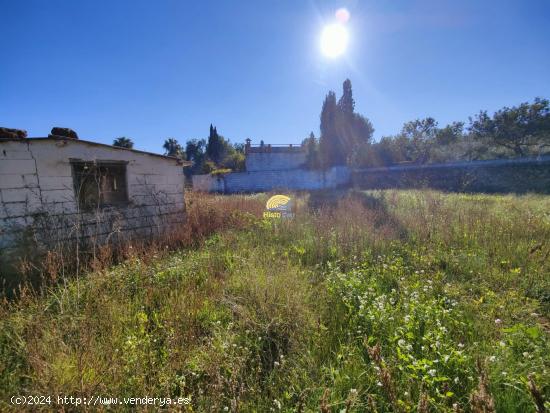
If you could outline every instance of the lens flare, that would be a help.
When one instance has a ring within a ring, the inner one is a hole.
[[[347,23],[350,18],[350,12],[345,8],[339,8],[335,13],[336,20],[340,23],[343,24]]]

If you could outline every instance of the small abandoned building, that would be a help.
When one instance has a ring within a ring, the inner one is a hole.
[[[30,245],[48,245],[69,240],[83,242],[115,242],[136,236],[159,236],[185,219],[183,162],[176,158],[77,139],[76,134],[72,137],[51,135],[45,138],[31,138],[3,134],[0,140],[0,260],[23,243]]]

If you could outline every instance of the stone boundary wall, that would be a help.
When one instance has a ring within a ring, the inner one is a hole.
[[[326,171],[318,171],[302,169],[283,170],[275,171],[252,171],[237,173],[230,173],[222,176],[202,175],[193,175],[193,189],[198,191],[226,193],[237,193],[260,192],[269,191],[279,189],[304,190],[313,190],[333,188],[347,185],[350,181],[350,169],[344,166],[332,168]]]
[[[196,191],[206,192],[225,193],[225,181],[224,176],[220,175],[203,174],[199,175],[192,175],[192,189]]]
[[[442,164],[406,165],[351,170],[345,166],[332,168],[325,172],[302,169],[271,171],[251,171],[240,173],[232,173],[221,176],[193,175],[193,189],[208,192],[229,193],[270,191],[276,189],[313,190],[326,189],[349,185],[362,189],[415,188],[431,188],[446,191],[496,193],[522,193],[533,192],[550,194],[550,156],[536,158],[459,162]]]
[[[354,170],[352,174],[352,185],[362,189],[410,188],[430,188],[447,191],[466,192],[501,193],[523,193],[532,192],[550,194],[550,156],[534,158],[462,162],[439,164],[396,166]]]

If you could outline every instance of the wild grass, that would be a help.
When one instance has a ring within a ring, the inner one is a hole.
[[[19,300],[4,303],[0,310],[0,410],[21,410],[8,402],[11,395],[98,395],[117,397],[191,397],[187,411],[253,411],[322,412],[408,411],[539,412],[550,407],[550,345],[548,320],[550,316],[550,197],[447,194],[430,191],[375,191],[332,194],[297,194],[296,218],[281,222],[260,218],[266,196],[224,197],[202,195],[190,201],[187,227],[179,229],[178,243],[128,253],[120,264],[100,267],[81,278],[53,285],[41,293],[22,295]],[[137,406],[119,406],[117,410],[135,410]]]

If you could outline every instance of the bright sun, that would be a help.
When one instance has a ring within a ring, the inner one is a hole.
[[[321,50],[324,55],[330,58],[335,58],[343,54],[347,48],[349,37],[348,30],[342,25],[337,23],[325,26],[321,35],[320,46],[321,44]]]

